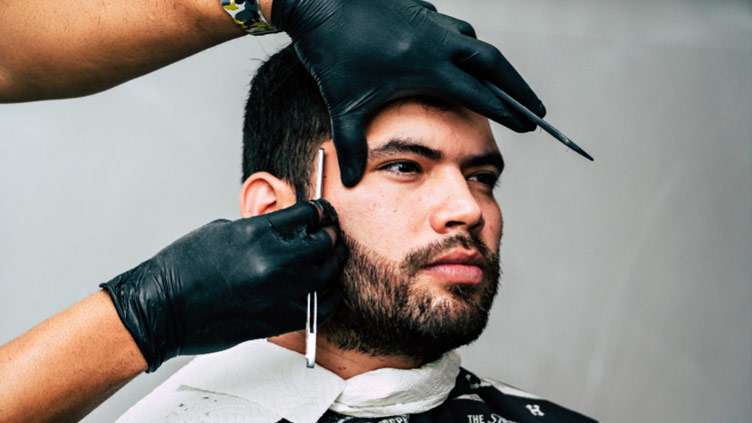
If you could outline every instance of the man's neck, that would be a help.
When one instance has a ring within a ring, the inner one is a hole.
[[[398,356],[373,356],[360,352],[340,349],[328,342],[322,335],[317,339],[316,364],[322,366],[346,380],[350,378],[369,371],[384,368],[408,369],[419,367],[422,363],[414,360]],[[299,353],[305,354],[305,331],[297,331],[270,338],[269,342]]]

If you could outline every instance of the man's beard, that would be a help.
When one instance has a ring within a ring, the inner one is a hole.
[[[349,249],[350,255],[344,266],[342,276],[343,302],[331,319],[321,326],[321,332],[329,342],[344,350],[353,350],[376,356],[398,356],[424,363],[435,360],[445,352],[474,341],[486,326],[490,309],[497,291],[500,270],[498,254],[493,252],[477,237],[456,235],[410,252],[399,265],[377,254],[342,233],[342,240]],[[426,286],[415,286],[416,274],[433,260],[458,246],[477,249],[484,258],[484,281],[479,285],[446,283],[447,294],[435,294]]]

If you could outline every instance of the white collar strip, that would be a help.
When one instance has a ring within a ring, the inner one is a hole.
[[[460,355],[452,350],[438,360],[416,369],[405,370],[388,368],[367,372],[347,380],[345,388],[329,409],[342,414],[357,417],[383,417],[424,412],[434,408],[444,402],[453,388],[460,368]]]

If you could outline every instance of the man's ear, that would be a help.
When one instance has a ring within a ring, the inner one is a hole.
[[[256,172],[246,179],[241,189],[239,199],[241,215],[244,218],[251,217],[283,209],[294,204],[296,200],[294,189],[286,182],[267,172]]]

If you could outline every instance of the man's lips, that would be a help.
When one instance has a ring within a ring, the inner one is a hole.
[[[451,283],[464,284],[480,284],[483,280],[483,271],[485,264],[483,257],[477,250],[453,250],[427,264],[422,270],[431,275]]]

